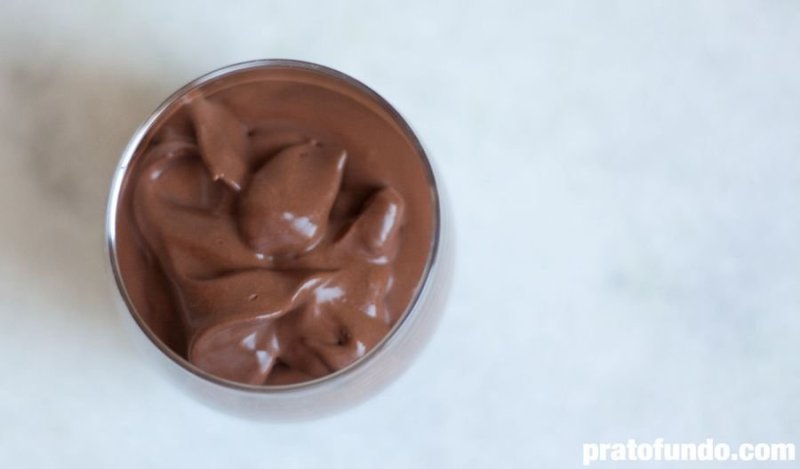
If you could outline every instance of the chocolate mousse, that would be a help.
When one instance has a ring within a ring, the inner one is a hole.
[[[359,360],[384,339],[412,305],[428,271],[437,223],[437,204],[429,166],[413,134],[380,98],[356,83],[329,70],[286,64],[241,69],[202,83],[179,95],[149,128],[128,167],[120,195],[116,224],[116,252],[122,283],[137,320],[165,345],[200,369],[219,378],[252,385],[278,385],[305,382],[336,372]]]

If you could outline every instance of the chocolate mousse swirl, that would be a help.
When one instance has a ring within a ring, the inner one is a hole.
[[[164,274],[185,334],[185,356],[198,367],[222,378],[250,384],[285,384],[309,380],[329,374],[358,360],[387,334],[398,315],[387,310],[386,297],[393,287],[394,271],[406,215],[404,199],[392,186],[381,184],[350,186],[342,182],[351,160],[347,150],[331,136],[288,119],[274,118],[247,123],[222,101],[197,95],[183,102],[187,125],[164,125],[141,156],[140,168],[132,187],[133,218],[150,257]]]

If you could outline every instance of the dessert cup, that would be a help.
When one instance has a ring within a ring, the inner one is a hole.
[[[442,183],[418,138],[408,124],[388,102],[362,83],[338,71],[311,63],[289,60],[258,60],[228,66],[209,73],[187,84],[163,102],[136,131],[124,150],[112,180],[106,218],[106,245],[118,308],[135,341],[154,364],[191,396],[213,407],[248,418],[264,420],[292,420],[314,418],[351,407],[374,395],[406,370],[430,338],[443,311],[452,277],[454,243],[449,213]],[[118,256],[118,211],[125,178],[147,135],[165,113],[190,94],[223,78],[231,80],[242,74],[271,67],[290,68],[324,75],[354,89],[381,109],[414,145],[427,170],[434,207],[433,237],[428,260],[418,289],[410,304],[381,341],[355,362],[332,373],[316,379],[288,385],[252,385],[223,379],[199,368],[165,344],[140,315],[126,287]]]

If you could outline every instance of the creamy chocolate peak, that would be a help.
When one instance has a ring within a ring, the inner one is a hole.
[[[171,104],[151,128],[137,150],[124,180],[117,217],[117,255],[124,286],[142,322],[165,344],[199,368],[224,379],[255,385],[291,384],[318,378],[350,365],[377,345],[409,307],[421,286],[433,243],[436,210],[429,169],[413,136],[381,102],[359,86],[325,72],[287,65],[256,68],[229,74],[199,86]]]
[[[214,181],[222,180],[235,190],[239,190],[243,185],[247,172],[245,157],[248,145],[246,128],[240,120],[229,110],[224,106],[199,97],[190,102],[189,108],[198,142],[202,150],[201,156]]]
[[[239,203],[239,218],[241,231],[248,244],[256,251],[269,256],[280,254],[302,254],[314,248],[321,240],[327,229],[327,223],[331,208],[339,191],[346,158],[345,151],[315,142],[309,142],[288,147],[281,151],[261,167],[253,176]]]

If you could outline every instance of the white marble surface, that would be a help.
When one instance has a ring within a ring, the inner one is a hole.
[[[0,452],[2,468],[164,467],[453,468],[578,467],[582,441],[667,438],[676,441],[800,441],[800,3],[791,1],[611,2],[333,2],[57,1],[3,0],[0,4]],[[221,415],[187,399],[140,359],[112,311],[102,248],[102,221],[107,183],[118,154],[136,124],[171,91],[198,74],[228,63],[259,57],[287,57],[317,61],[346,71],[384,93],[416,126],[445,175],[455,203],[459,259],[454,296],[438,334],[414,367],[387,391],[355,410],[324,420],[299,424],[256,424]]]

